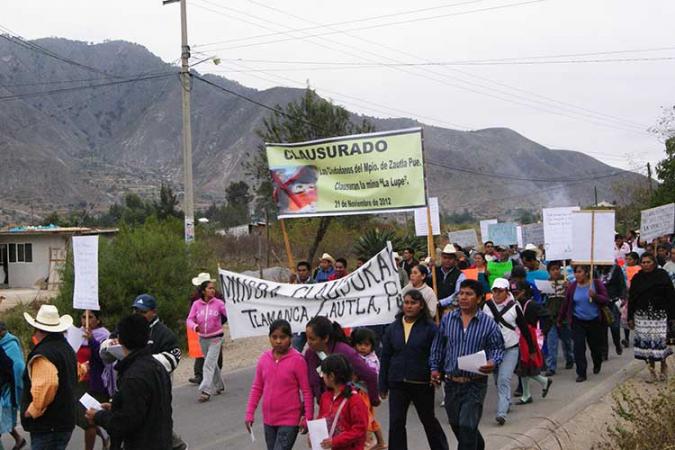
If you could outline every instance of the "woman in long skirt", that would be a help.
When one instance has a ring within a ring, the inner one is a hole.
[[[628,311],[628,319],[630,328],[635,330],[634,347],[635,358],[643,360],[647,362],[650,374],[648,382],[663,381],[667,380],[667,357],[672,353],[672,349],[667,346],[667,336],[669,327],[675,322],[675,290],[667,272],[657,266],[656,258],[651,253],[644,253],[641,258],[640,262],[642,270],[633,277],[629,292]],[[655,372],[655,361],[660,361],[661,367],[660,375]]]

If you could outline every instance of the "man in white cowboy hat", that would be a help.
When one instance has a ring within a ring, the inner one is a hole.
[[[437,295],[440,306],[447,306],[453,301],[452,296],[459,291],[459,287],[461,283],[465,278],[463,272],[457,267],[458,261],[458,249],[452,244],[447,244],[441,252],[441,265],[436,267]],[[431,285],[432,281],[429,276],[427,283]]]
[[[314,270],[312,278],[318,283],[326,282],[329,281],[329,277],[334,273],[335,269],[334,270],[335,259],[331,255],[327,253],[323,253],[320,259],[319,266]]]
[[[31,434],[31,449],[66,450],[76,423],[76,400],[74,396],[74,388],[77,382],[77,361],[75,353],[63,334],[73,323],[72,317],[68,315],[60,316],[55,305],[42,305],[34,319],[29,313],[24,313],[24,318],[34,329],[34,337],[37,343],[27,358],[26,370],[24,374],[24,392],[21,404],[21,421],[24,429]]]

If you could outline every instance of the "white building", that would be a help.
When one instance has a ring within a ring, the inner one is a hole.
[[[103,230],[79,227],[66,228],[51,226],[46,227],[16,227],[4,229],[0,229],[0,288],[6,288],[57,289],[60,283],[60,274],[66,259],[67,253],[71,246],[72,235],[111,234],[117,233],[117,229],[107,229]]]

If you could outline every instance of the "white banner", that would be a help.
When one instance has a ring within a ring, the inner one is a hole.
[[[74,277],[73,303],[73,308],[84,310],[100,310],[98,294],[98,245],[99,237],[97,236],[74,236],[72,240],[75,279]]]
[[[399,310],[401,302],[401,291],[398,272],[393,259],[390,245],[362,266],[342,279],[323,283],[305,285],[278,283],[259,279],[220,269],[219,274],[224,299],[226,304],[231,337],[235,339],[247,337],[268,335],[270,323],[278,319],[285,319],[290,323],[294,332],[304,331],[308,321],[317,315],[325,316],[345,327],[353,327],[391,323]]]
[[[470,247],[476,249],[480,247],[475,229],[467,229],[463,230],[453,231],[448,233],[448,238],[449,242],[455,244],[459,245],[464,248]]]
[[[615,212],[612,210],[600,211],[580,211],[572,213],[572,253],[571,258],[575,264],[613,265],[615,258],[614,247],[615,225]]]
[[[490,219],[486,220],[481,220],[480,223],[480,228],[482,244],[489,240],[488,235],[488,227],[490,224],[494,224],[498,223],[498,219]]]
[[[670,234],[675,232],[675,202],[662,206],[641,211],[640,240],[650,242],[659,237],[665,235]]]
[[[572,212],[581,210],[579,207],[559,207],[555,208],[544,208],[542,211],[546,257],[547,261],[558,260],[572,259]]]
[[[414,209],[415,229],[417,236],[428,236],[427,207],[423,207]],[[440,219],[438,199],[436,196],[428,198],[432,227],[432,231],[433,235],[440,235]]]

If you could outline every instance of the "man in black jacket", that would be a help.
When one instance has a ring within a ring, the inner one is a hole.
[[[112,404],[103,404],[100,412],[90,408],[85,414],[90,423],[103,427],[110,435],[114,448],[123,448],[127,450],[163,450],[170,449],[172,444],[172,406],[171,382],[167,372],[153,355],[147,344],[150,333],[148,322],[138,315],[131,315],[121,320],[118,326],[119,341],[126,355],[116,366],[118,373],[118,390],[113,397]]]

